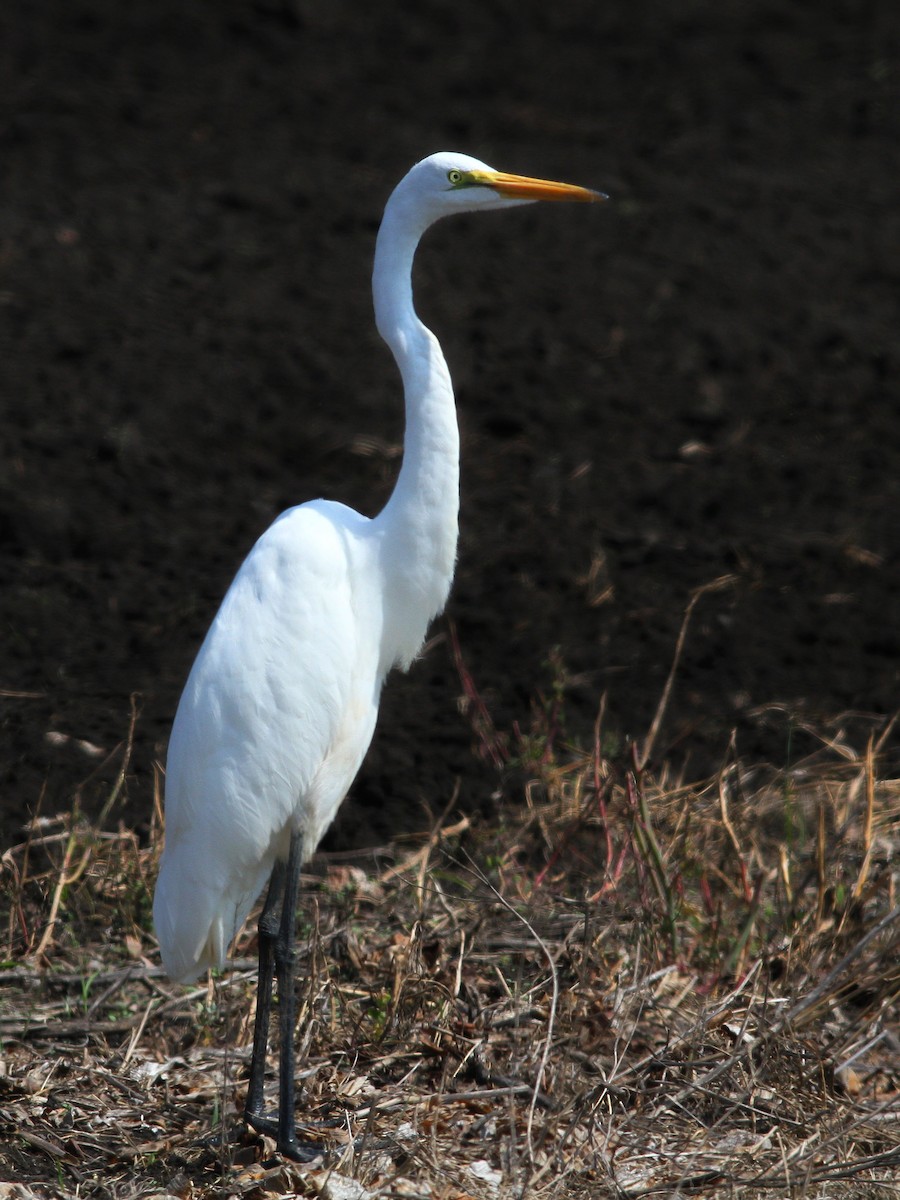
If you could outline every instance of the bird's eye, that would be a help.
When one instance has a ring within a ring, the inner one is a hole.
[[[448,173],[448,180],[452,186],[457,186],[463,181],[463,172],[458,169],[451,169]]]

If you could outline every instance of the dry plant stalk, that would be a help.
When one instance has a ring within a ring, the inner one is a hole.
[[[536,756],[528,806],[510,805],[492,826],[450,820],[450,804],[416,851],[397,851],[395,864],[343,867],[308,881],[310,923],[297,942],[307,965],[300,1027],[301,1132],[322,1143],[324,1162],[307,1168],[279,1162],[241,1124],[253,982],[250,928],[238,943],[234,967],[211,987],[177,988],[161,974],[149,925],[149,887],[158,846],[141,847],[131,833],[85,829],[79,818],[31,831],[3,854],[2,899],[9,944],[0,982],[0,1179],[15,1179],[33,1194],[73,1197],[330,1195],[351,1176],[357,1195],[492,1200],[700,1194],[750,1200],[769,1193],[836,1199],[889,1196],[900,1171],[900,916],[896,900],[900,783],[879,777],[877,739],[856,759],[828,748],[792,773],[752,783],[736,763],[700,786],[672,785],[630,760],[603,760],[599,730],[589,750]],[[793,820],[789,836],[783,817],[788,792]],[[828,813],[845,814],[836,830],[824,824]]]

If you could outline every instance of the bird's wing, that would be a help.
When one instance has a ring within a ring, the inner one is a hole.
[[[368,521],[343,506],[317,502],[289,510],[262,536],[238,572],[198,654],[180,702],[169,745],[166,787],[166,843],[155,900],[157,928],[166,967],[175,978],[195,977],[206,966],[220,963],[230,940],[250,910],[295,826],[303,830],[307,854],[313,851],[357,771],[373,732],[379,688],[380,592],[367,539]]]

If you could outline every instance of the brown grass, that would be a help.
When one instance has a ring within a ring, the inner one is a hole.
[[[896,1197],[900,1191],[900,914],[897,895],[900,781],[879,777],[879,741],[856,753],[836,738],[814,759],[763,778],[729,762],[714,779],[692,786],[645,768],[634,748],[604,755],[602,727],[586,751],[562,746],[556,693],[537,707],[531,729],[499,736],[479,710],[480,739],[522,790],[490,826],[474,827],[448,810],[429,838],[326,864],[323,875],[308,879],[299,942],[304,969],[298,1034],[302,1132],[323,1145],[323,1160],[309,1168],[284,1163],[240,1122],[252,1024],[253,928],[239,938],[233,970],[197,988],[174,987],[159,969],[148,911],[161,832],[145,848],[128,829],[99,829],[72,813],[32,823],[2,857],[0,908],[0,1177],[0,1196],[268,1196],[493,1198],[687,1196]],[[128,767],[126,745],[111,784],[120,790]]]

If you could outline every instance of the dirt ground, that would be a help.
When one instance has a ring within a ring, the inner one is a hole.
[[[740,756],[786,763],[812,743],[804,724],[863,743],[898,706],[900,445],[898,374],[900,11],[892,2],[554,2],[363,4],[345,0],[116,3],[112,0],[11,0],[0,14],[0,375],[4,418],[0,475],[1,811],[10,828],[33,810],[67,809],[77,788],[91,810],[107,795],[109,771],[78,742],[111,751],[128,733],[131,694],[140,697],[125,815],[144,828],[177,697],[198,644],[241,557],[280,509],[320,494],[377,512],[396,472],[403,424],[398,379],[372,324],[369,277],[376,225],[390,188],[413,161],[436,149],[461,149],[504,169],[561,178],[607,190],[606,208],[536,208],[449,221],[430,234],[418,260],[417,304],[442,341],[455,379],[463,438],[461,540],[457,581],[448,611],[468,666],[501,727],[528,720],[530,698],[553,684],[555,647],[567,676],[570,732],[584,736],[605,693],[607,731],[643,735],[663,689],[685,609],[695,589],[727,575],[732,582],[698,601],[658,752],[697,774],[723,761],[733,729]],[[336,837],[374,839],[446,803],[459,779],[463,805],[483,806],[494,782],[473,753],[444,620],[424,660],[387,687],[378,735]]]

